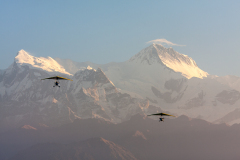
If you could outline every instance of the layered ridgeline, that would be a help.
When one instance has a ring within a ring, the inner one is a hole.
[[[206,72],[202,71],[190,57],[181,54],[175,51],[171,48],[166,48],[160,45],[153,44],[140,52],[125,62],[100,65],[89,62],[80,63],[69,60],[35,57],[22,50],[18,53],[13,64],[8,68],[0,72],[0,126],[9,128],[29,124],[33,126],[40,123],[49,126],[55,126],[70,122],[77,118],[101,118],[112,122],[117,123],[127,120],[133,115],[138,113],[147,114],[163,110],[176,115],[185,115],[196,118],[201,118],[209,121],[218,123],[225,122],[231,124],[240,122],[240,116],[235,112],[240,112],[240,92],[236,86],[240,83],[240,78],[231,76],[225,77],[209,76]],[[54,81],[48,80],[41,81],[40,79],[57,75],[73,79],[73,81],[60,81],[61,88],[52,88]]]
[[[240,100],[240,78],[235,76],[230,76],[220,77],[212,75],[208,75],[208,73],[201,70],[193,59],[185,55],[179,53],[170,48],[166,48],[157,44],[153,44],[141,51],[126,62],[116,63],[111,63],[102,65],[94,64],[90,62],[77,63],[70,60],[65,60],[57,58],[55,60],[59,62],[68,72],[73,74],[78,68],[85,68],[89,65],[95,68],[100,67],[117,88],[121,89],[121,92],[127,93],[134,97],[139,97],[143,99],[148,99],[150,105],[158,106],[165,110],[177,115],[187,115],[191,117],[204,119],[216,123],[220,123],[225,122],[231,124],[240,122],[240,115],[235,113],[239,112]],[[66,66],[72,66],[70,68]]]
[[[0,128],[9,128],[21,126],[26,124],[35,125],[40,123],[49,126],[57,126],[62,124],[71,122],[77,118],[101,118],[111,122],[118,123],[128,119],[133,115],[140,113],[148,113],[160,111],[157,106],[151,106],[146,99],[133,98],[129,94],[120,92],[108,78],[100,68],[96,70],[90,67],[80,70],[73,75],[66,71],[61,65],[51,58],[40,58],[31,56],[25,51],[21,50],[17,55],[13,64],[2,73],[0,77]],[[53,88],[54,80],[40,80],[44,78],[57,75],[72,79],[74,81],[60,81],[61,88]]]
[[[196,65],[195,61],[191,58],[185,55],[179,53],[175,51],[171,48],[166,48],[161,45],[154,44],[144,49],[134,56],[125,62],[117,63],[111,63],[102,65],[94,64],[90,62],[77,63],[70,60],[63,60],[58,58],[54,59],[59,62],[68,72],[73,74],[79,69],[89,66],[96,68],[100,67],[111,81],[115,84],[116,87],[120,89],[124,92],[129,93],[133,96],[144,98],[149,97],[156,97],[151,90],[152,86],[161,90],[162,91],[168,91],[165,85],[166,81],[173,80],[181,81],[176,83],[171,87],[173,88],[181,82],[193,77],[201,78],[207,77],[208,73],[203,71]],[[181,89],[179,86],[177,90]]]
[[[193,77],[201,78],[209,76],[208,75],[208,73],[200,69],[192,58],[187,56],[188,55],[181,54],[173,50],[173,48],[166,48],[161,45],[157,44],[153,44],[139,52],[139,53],[135,55],[128,61],[127,62],[133,63],[141,65],[160,65],[173,71],[181,73],[183,76],[189,79]],[[56,58],[55,60],[65,67],[65,69],[70,73],[74,74],[78,69],[86,67],[89,65],[93,67],[95,67],[99,66],[99,65],[89,62],[78,63],[68,59],[63,60],[65,59]],[[111,63],[106,65],[100,65],[103,66],[111,66],[115,63]]]

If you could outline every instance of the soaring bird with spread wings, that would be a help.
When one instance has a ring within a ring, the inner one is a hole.
[[[55,77],[51,77],[42,79],[41,80],[51,79],[55,80],[54,85],[53,87],[57,86],[60,87],[60,85],[58,84],[60,84],[59,80],[67,80],[74,81],[72,80],[67,78],[56,76]]]
[[[164,122],[164,117],[161,117],[164,116],[169,116],[176,117],[174,116],[169,114],[163,113],[155,113],[157,114],[152,114],[147,116],[161,116],[160,118],[159,119],[159,123],[160,121]]]

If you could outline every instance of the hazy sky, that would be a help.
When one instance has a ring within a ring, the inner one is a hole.
[[[235,75],[240,76],[240,15],[240,1],[222,0],[149,0],[144,1],[138,0],[121,0],[83,1],[43,0],[39,1],[11,0],[0,0],[0,69],[5,69],[13,62],[14,58],[19,50],[23,49],[35,56],[44,56],[57,57],[65,59],[71,59],[79,62],[88,61],[101,64],[114,61],[119,62],[126,61],[142,49],[148,46],[153,42],[164,43],[166,47],[172,46],[175,50],[191,57],[195,60],[199,67],[210,74],[222,76],[225,75]]]

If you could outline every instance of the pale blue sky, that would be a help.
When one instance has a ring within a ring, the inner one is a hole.
[[[71,59],[79,62],[88,61],[101,64],[111,62],[121,62],[127,60],[142,49],[150,45],[148,42],[157,39],[165,39],[173,43],[186,46],[171,46],[177,51],[193,58],[201,69],[211,74],[222,76],[225,75],[235,75],[240,76],[240,44],[240,1],[222,0],[155,0],[149,0],[145,1],[137,0],[128,0],[116,1],[112,0],[92,1],[83,1],[43,0],[39,1],[11,0],[0,0],[0,69],[5,69],[12,63],[17,52],[21,49],[23,49],[35,56],[44,56],[57,57],[65,59]]]

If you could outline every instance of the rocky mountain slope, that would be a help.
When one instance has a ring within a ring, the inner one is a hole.
[[[199,118],[216,123],[226,122],[232,124],[240,122],[240,117],[231,115],[240,109],[240,90],[236,87],[240,81],[238,77],[231,76],[227,77],[222,77],[212,76],[198,68],[194,60],[187,56],[179,53],[170,48],[165,48],[161,45],[153,44],[132,57],[129,61],[118,63],[111,63],[102,65],[94,64],[89,62],[79,63],[67,60],[37,57],[32,56],[23,50],[19,51],[12,65],[8,68],[0,72],[0,124],[1,130],[17,127],[27,124],[31,125],[35,125],[40,123],[49,126],[58,126],[62,124],[71,122],[78,118],[101,118],[111,122],[118,123],[128,120],[132,116],[139,113],[144,114],[148,114],[161,111],[168,112],[177,115],[186,115],[190,117]],[[54,81],[48,80],[41,81],[42,78],[57,75],[73,79],[73,81],[60,81],[61,88],[52,87]]]
[[[220,77],[212,75],[208,75],[208,73],[203,71],[198,67],[193,59],[185,55],[179,53],[170,48],[166,48],[160,45],[154,44],[144,49],[127,61],[119,63],[111,63],[102,65],[92,64],[87,62],[81,63],[76,63],[79,68],[87,67],[88,65],[92,65],[93,67],[101,67],[104,72],[115,85],[117,88],[121,89],[121,92],[127,93],[134,97],[138,97],[149,100],[149,104],[158,106],[165,110],[173,113],[177,115],[187,115],[191,117],[200,118],[213,122],[226,122],[230,124],[239,123],[240,121],[239,117],[225,119],[225,115],[232,113],[235,109],[239,109],[239,98],[240,90],[239,86],[240,78],[235,76],[230,76]],[[65,67],[67,61],[69,64],[71,60],[56,60]],[[66,70],[72,74],[73,70]]]
[[[95,117],[104,119],[116,123],[118,123],[128,119],[133,115],[140,113],[144,113],[150,110],[155,112],[160,109],[155,106],[149,106],[148,100],[144,99],[134,98],[126,93],[121,93],[106,76],[103,71],[99,68],[95,70],[89,67],[83,70],[80,70],[72,76],[65,71],[62,66],[50,58],[51,62],[50,69],[45,67],[49,65],[46,61],[41,64],[34,61],[34,64],[30,63],[32,59],[38,59],[40,62],[39,58],[34,58],[21,50],[16,57],[14,62],[0,77],[0,86],[1,90],[0,95],[0,126],[3,128],[9,128],[16,127],[27,124],[34,125],[41,123],[50,126],[56,126],[70,122],[77,118],[91,118]],[[50,80],[42,80],[40,79],[56,75],[66,77],[73,79],[73,81],[60,81],[61,88],[52,88],[54,81]],[[35,62],[38,66],[36,67]]]

